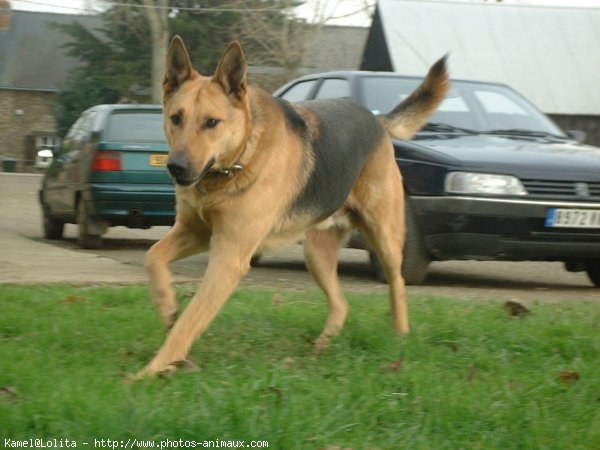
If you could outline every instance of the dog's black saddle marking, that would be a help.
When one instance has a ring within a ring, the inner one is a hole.
[[[386,132],[384,128],[369,110],[349,100],[343,99],[319,100],[301,102],[303,106],[315,112],[319,119],[319,129],[313,142],[309,142],[305,151],[314,153],[305,157],[314,157],[315,164],[307,183],[293,204],[290,213],[310,213],[314,218],[314,224],[326,218],[342,207],[368,158],[377,148]],[[292,107],[293,113],[285,110],[288,122],[301,137],[307,139],[307,126],[301,116]]]

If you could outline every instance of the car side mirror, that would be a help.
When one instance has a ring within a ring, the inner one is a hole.
[[[52,150],[48,148],[43,148],[45,149],[42,149],[37,152],[37,156],[43,158],[52,158],[54,155]]]
[[[570,130],[568,131],[567,132],[567,136],[580,143],[584,143],[587,137],[587,133],[585,131],[579,130]]]
[[[52,150],[48,148],[41,148],[37,153],[35,159],[34,166],[40,169],[44,169],[50,166],[53,160],[54,154]]]

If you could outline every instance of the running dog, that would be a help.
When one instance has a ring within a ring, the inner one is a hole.
[[[403,183],[395,160],[391,137],[408,140],[422,127],[444,98],[449,86],[445,57],[435,63],[420,86],[388,114],[376,117],[369,110],[346,99],[341,99],[288,103],[246,83],[247,63],[240,44],[234,41],[226,49],[213,76],[204,76],[193,69],[188,52],[181,38],[176,36],[169,47],[163,84],[164,127],[170,149],[167,167],[176,184],[176,222],[168,234],[149,249],[145,261],[153,300],[169,332],[162,347],[138,377],[169,372],[184,364],[193,341],[204,332],[244,275],[249,271],[251,256],[262,251],[303,240],[306,266],[328,298],[328,315],[325,326],[316,343],[317,352],[326,350],[330,338],[342,330],[349,309],[337,276],[337,252],[352,228],[357,227],[363,232],[380,258],[389,283],[392,317],[396,332],[402,335],[409,331],[404,282],[400,272],[405,231]],[[209,263],[198,291],[180,316],[168,263],[203,251],[210,251]]]

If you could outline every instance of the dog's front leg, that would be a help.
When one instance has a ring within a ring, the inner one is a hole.
[[[177,317],[178,306],[174,289],[172,285],[171,273],[168,267],[169,263],[207,250],[210,237],[209,229],[202,225],[197,225],[193,227],[177,221],[165,237],[160,240],[149,249],[145,258],[145,266],[149,277],[152,300],[158,309],[162,320],[168,328],[173,326]]]
[[[178,365],[186,359],[190,348],[196,338],[204,332],[237,285],[240,279],[246,274],[250,267],[249,261],[259,241],[250,242],[245,245],[241,242],[231,238],[214,236],[211,240],[211,254],[206,272],[200,288],[168,334],[165,342],[151,362],[137,376],[141,377],[159,373],[167,373],[176,369]]]

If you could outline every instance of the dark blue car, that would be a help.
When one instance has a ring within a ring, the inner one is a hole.
[[[394,141],[397,163],[403,175],[406,193],[407,235],[403,273],[408,284],[420,284],[425,280],[429,263],[435,260],[453,260],[562,261],[569,271],[586,271],[595,286],[600,286],[600,149],[582,144],[582,132],[564,132],[527,100],[506,85],[454,80],[449,94],[437,112],[411,142]],[[376,114],[388,112],[420,84],[420,78],[373,72],[330,72],[305,76],[289,83],[277,90],[274,95],[292,101],[327,98],[346,97],[364,105]],[[369,249],[360,235],[349,244],[354,247]],[[371,251],[372,265],[379,277],[383,275],[377,259]]]

